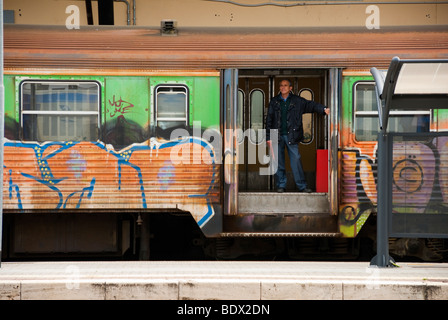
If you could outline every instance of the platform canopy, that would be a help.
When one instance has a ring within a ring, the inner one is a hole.
[[[381,131],[385,132],[387,128],[389,113],[391,109],[404,109],[409,110],[416,109],[420,110],[431,109],[448,109],[448,60],[401,60],[397,57],[394,57],[391,62],[386,74],[375,68],[371,68],[371,72],[374,77],[376,84],[379,118]]]
[[[393,137],[401,133],[388,134],[387,127],[390,110],[415,110],[448,109],[448,60],[401,60],[396,56],[391,62],[386,74],[373,67],[371,72],[375,79],[378,108],[379,123],[381,132],[378,133],[377,202],[377,255],[371,260],[371,265],[382,267],[394,266],[393,260],[389,255],[388,239],[394,223],[393,218],[399,217],[402,224],[406,225],[407,236],[422,236],[417,231],[421,230],[421,225],[414,218],[420,214],[393,213],[393,182],[392,177],[394,173],[393,160]],[[425,226],[429,230],[425,237],[436,237],[443,236],[434,231],[434,226],[445,226],[448,221],[446,216],[423,214],[423,219]],[[415,137],[426,134],[436,135],[438,133],[416,133]],[[442,220],[436,221],[440,216]]]

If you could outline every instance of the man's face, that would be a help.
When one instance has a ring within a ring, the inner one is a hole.
[[[284,80],[280,82],[280,91],[282,95],[283,95],[290,94],[288,93],[292,90],[292,86],[290,86],[289,82]]]

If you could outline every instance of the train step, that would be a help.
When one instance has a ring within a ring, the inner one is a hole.
[[[263,238],[278,237],[314,237],[319,238],[323,237],[328,238],[333,238],[342,237],[342,233],[334,232],[224,232],[219,234],[219,237],[226,238],[230,238],[234,237],[235,238],[246,237],[250,238],[257,237]]]
[[[238,195],[238,215],[224,215],[222,237],[274,237],[278,236],[303,237],[340,237],[338,225],[338,217],[330,213],[329,202],[326,193],[310,193],[288,192],[281,193],[273,192],[240,192]]]
[[[327,193],[310,193],[288,192],[281,193],[273,192],[239,192],[238,197],[238,214],[276,214],[280,213],[285,214],[319,214],[326,213],[330,214],[329,202]]]

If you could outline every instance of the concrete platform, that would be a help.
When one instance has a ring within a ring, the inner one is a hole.
[[[370,267],[368,262],[299,262],[183,261],[127,261],[123,262],[2,262],[0,269],[0,299],[5,300],[191,300],[367,300],[435,300],[448,299],[448,264],[428,263],[399,263],[399,268],[382,268]]]

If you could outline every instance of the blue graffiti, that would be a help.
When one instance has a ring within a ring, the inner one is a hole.
[[[91,198],[93,191],[95,182],[95,178],[92,178],[91,182],[89,187],[85,188],[84,187],[81,191],[77,191],[70,194],[67,198],[64,204],[64,207],[62,208],[65,208],[68,200],[73,196],[78,193],[81,192],[78,202],[76,206],[77,209],[80,208],[81,203],[83,198],[86,191],[88,192],[87,197],[89,199]]]
[[[72,192],[64,201],[62,191],[58,188],[58,184],[70,177],[55,178],[48,161],[60,153],[73,147],[80,142],[49,142],[41,144],[33,142],[6,141],[5,146],[13,147],[28,148],[33,149],[39,169],[40,176],[34,176],[28,173],[20,172],[22,176],[35,181],[44,185],[57,194],[59,199],[55,209],[65,209],[69,200],[74,197],[80,195],[75,208],[80,208],[83,200],[91,198],[95,187],[95,177],[90,181],[90,185],[78,191]],[[142,208],[147,209],[147,200],[141,168],[133,163],[131,158],[134,152],[149,150],[158,150],[178,146],[182,144],[189,143],[198,144],[209,152],[213,168],[212,178],[209,186],[203,194],[188,195],[190,197],[207,198],[211,189],[213,186],[216,178],[215,161],[215,155],[212,146],[208,143],[200,138],[191,136],[186,138],[166,142],[158,145],[140,144],[132,145],[124,150],[118,151],[107,148],[103,142],[94,142],[91,144],[114,156],[117,160],[118,172],[118,190],[121,190],[121,175],[122,167],[125,166],[132,168],[137,173],[141,194]],[[173,181],[171,178],[174,177],[174,166],[168,162],[158,171],[158,180],[163,176],[162,190],[166,190]],[[76,177],[81,171],[85,170],[85,161],[80,158],[78,154],[74,154],[75,158],[66,162],[74,169],[71,169]],[[20,193],[20,188],[12,179],[10,169],[9,188],[9,197],[12,198],[14,192],[18,202],[18,209],[22,210],[23,206]],[[208,199],[207,200],[208,211],[204,217],[202,217],[198,223],[201,228],[213,215],[213,209]],[[46,153],[47,148],[58,146],[53,152]]]
[[[22,210],[23,208],[22,202],[21,199],[19,187],[18,185],[13,183],[11,175],[12,175],[12,170],[9,170],[9,198],[12,199],[13,195],[13,190],[15,191],[18,202],[18,209]]]

